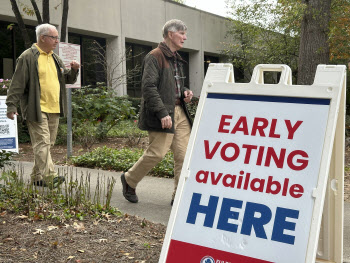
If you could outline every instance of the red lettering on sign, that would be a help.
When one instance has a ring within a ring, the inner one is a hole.
[[[232,174],[225,174],[223,177],[223,173],[210,171],[199,170],[196,174],[195,179],[197,183],[216,185],[221,185],[227,187],[257,192],[276,195],[287,196],[289,195],[294,198],[300,198],[304,192],[304,188],[299,184],[293,184],[289,187],[290,183],[288,178],[284,179],[283,183],[275,180],[273,176],[269,176],[266,183],[266,179],[260,178],[251,178],[251,173],[242,171],[240,171],[239,176]]]
[[[222,115],[221,118],[219,126],[218,132],[225,133],[229,133],[229,130],[224,129],[224,126],[226,126],[230,125],[230,123],[225,121],[227,120],[225,119],[232,119],[233,116],[231,115]]]

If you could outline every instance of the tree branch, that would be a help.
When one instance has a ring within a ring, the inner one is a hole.
[[[43,13],[43,23],[50,23],[50,17],[49,4],[49,0],[43,0],[42,5],[43,9],[42,7]]]
[[[30,47],[32,43],[31,43],[28,32],[25,26],[24,22],[17,5],[16,0],[10,0],[12,7],[12,9],[14,13],[20,30],[23,38],[24,40],[25,47],[28,48]]]
[[[61,28],[61,42],[66,42],[66,36],[68,32],[67,31],[67,23],[69,7],[69,0],[64,0],[63,3],[62,19]]]
[[[39,10],[35,0],[30,0],[32,4],[33,8],[37,18],[38,24],[42,24],[43,22],[42,23],[42,18]]]

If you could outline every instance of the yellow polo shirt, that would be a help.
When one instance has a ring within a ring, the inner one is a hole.
[[[60,93],[60,84],[58,80],[57,70],[53,56],[52,57],[53,51],[47,53],[42,50],[36,45],[36,46],[40,53],[38,60],[38,70],[40,87],[41,91],[40,100],[41,111],[48,113],[60,113],[59,99]]]

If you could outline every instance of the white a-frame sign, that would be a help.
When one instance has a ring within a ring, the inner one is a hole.
[[[342,262],[343,234],[343,202],[345,103],[346,66],[318,65],[314,83],[310,86],[292,85],[290,68],[285,65],[260,65],[256,66],[250,83],[234,83],[232,64],[211,64],[206,75],[172,213],[170,219],[159,262],[175,263],[223,263],[267,263],[272,262],[283,263]],[[268,71],[281,72],[279,84],[264,84],[264,73]]]

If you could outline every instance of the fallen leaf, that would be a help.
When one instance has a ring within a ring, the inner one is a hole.
[[[58,229],[58,226],[48,226],[47,229],[49,231],[56,229]]]
[[[2,217],[6,215],[7,213],[7,211],[2,211],[4,212],[0,213],[1,218]]]
[[[76,250],[80,253],[84,253],[86,251],[82,250]]]
[[[12,238],[6,238],[2,241],[7,242],[15,240]]]
[[[127,256],[131,254],[129,253],[124,253],[123,255]]]
[[[44,233],[45,231],[41,229],[35,229],[36,231],[32,233],[35,234],[39,234],[40,235]]]
[[[111,215],[107,213],[102,213],[102,214],[108,221],[110,219]]]
[[[99,239],[99,242],[102,243],[106,243],[107,241],[107,239]]]
[[[85,230],[85,227],[83,223],[79,223],[79,224],[75,222],[74,222],[73,226],[75,230],[76,229],[77,232],[81,232]]]
[[[23,219],[27,219],[29,217],[25,215],[19,215],[21,216],[17,216],[17,218]]]
[[[70,256],[66,259],[69,260],[75,258],[75,256]]]

